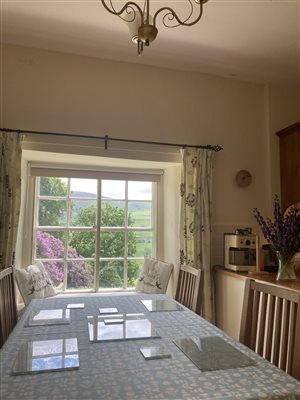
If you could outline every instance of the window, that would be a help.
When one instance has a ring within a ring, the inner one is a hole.
[[[127,179],[92,179],[68,177],[46,176],[38,176],[36,179],[35,212],[33,234],[34,250],[33,260],[41,260],[45,266],[55,286],[60,290],[80,290],[85,289],[96,290],[108,288],[129,288],[134,287],[145,256],[155,256],[157,232],[156,227],[156,183],[151,181],[138,181]]]

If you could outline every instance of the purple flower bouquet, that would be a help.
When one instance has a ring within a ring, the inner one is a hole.
[[[279,262],[279,267],[277,279],[284,280],[296,279],[292,260],[294,256],[300,249],[300,210],[295,206],[290,207],[286,213],[282,215],[278,196],[276,194],[274,202],[274,221],[272,222],[270,218],[264,219],[256,207],[254,210],[254,215],[264,236],[273,248],[277,255]]]

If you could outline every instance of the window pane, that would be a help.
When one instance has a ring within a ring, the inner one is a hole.
[[[128,256],[131,257],[135,257],[137,252],[137,237],[136,232],[132,231],[129,231],[128,234]]]
[[[152,203],[150,202],[146,202],[130,201],[128,204],[128,212],[129,210],[128,219],[128,226],[143,227],[149,227],[149,229],[152,225]]]
[[[128,262],[128,269],[127,274],[128,278],[128,282],[127,286],[130,288],[135,287],[137,282],[137,279],[142,268],[144,260],[131,260],[129,261]]]
[[[102,199],[125,199],[125,181],[107,180],[102,180],[102,189],[101,191],[102,195]]]
[[[100,257],[114,257],[118,258],[120,257],[124,257],[125,236],[124,232],[102,232],[100,235]]]
[[[68,254],[68,258],[77,258],[81,257],[88,258],[95,258],[95,239],[96,233],[93,231],[69,231]]]
[[[123,287],[123,283],[124,265],[123,261],[101,261],[100,263],[99,286],[99,288],[121,288]]]
[[[129,181],[128,184],[128,199],[131,200],[152,200],[152,182]]]
[[[38,225],[41,226],[66,226],[66,221],[67,212],[66,214],[67,205],[66,200],[51,200],[41,199],[39,202]]]
[[[85,227],[91,227],[96,225],[96,214],[97,204],[95,200],[71,200],[70,209],[71,207],[70,216],[70,225],[80,227],[84,226]]]
[[[137,231],[133,232],[129,232],[135,234],[136,240],[136,249],[134,253],[135,254],[130,254],[130,256],[139,257],[148,256],[152,256],[152,232],[146,232]]]
[[[56,259],[64,257],[64,251],[65,247],[64,242],[64,232],[56,231],[37,231],[36,238],[36,258],[47,259]]]
[[[94,262],[90,261],[76,260],[71,260],[73,261],[68,261],[67,266],[67,289],[88,289],[93,288],[94,284]]]
[[[67,178],[47,177],[40,177],[40,195],[47,196],[61,196],[65,197],[67,196],[68,188],[68,180]]]
[[[64,264],[63,262],[45,261],[43,264],[52,282],[54,287],[57,289],[61,289],[63,284],[64,276]]]
[[[120,201],[102,201],[101,208],[101,226],[106,227],[124,227],[125,225],[125,203]]]
[[[92,198],[96,198],[97,196],[97,180],[93,179],[82,179],[72,178],[70,181],[70,195],[73,197]]]

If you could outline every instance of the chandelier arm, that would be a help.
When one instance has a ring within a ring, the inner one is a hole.
[[[125,4],[121,9],[120,11],[116,11],[113,5],[112,0],[110,0],[111,7],[110,9],[106,3],[106,0],[101,0],[101,2],[105,9],[112,14],[117,16],[123,20],[124,20],[127,22],[129,21],[125,19],[120,15],[123,14],[128,8],[131,9],[134,13],[134,17],[132,21],[131,22],[135,19],[136,15],[136,13],[134,9],[135,8],[139,11],[141,18],[142,21],[143,19],[143,12],[139,5],[134,2],[130,1]]]
[[[146,0],[144,4],[144,11],[146,7],[146,24],[148,25],[150,21],[149,22],[150,10],[150,0]]]
[[[127,14],[129,14],[128,9],[132,10],[133,14],[133,18],[132,20],[128,20],[120,15],[118,15],[119,18],[126,22],[133,22],[135,19],[135,11],[133,7],[131,6],[126,7],[126,10],[125,10]],[[109,0],[110,6],[113,11],[114,15],[117,13],[114,6],[113,1],[114,0]]]
[[[144,16],[145,13],[146,7],[146,1],[144,1],[143,12],[142,10]]]
[[[136,10],[132,7],[134,6],[128,5],[125,10],[124,12],[126,12],[129,16],[131,10],[133,15],[132,19],[128,19],[114,13],[115,16],[116,14],[119,18],[127,23],[129,22],[130,23],[134,21],[136,17]],[[111,6],[114,11],[115,11],[115,9],[113,5],[112,0],[110,0]]]
[[[153,18],[153,25],[156,26],[156,19],[158,15],[162,12],[166,12],[166,13],[163,18],[163,23],[166,27],[170,28],[182,25],[185,26],[191,26],[195,24],[201,19],[203,12],[203,3],[201,0],[199,4],[200,9],[198,17],[193,21],[191,22],[187,22],[188,18],[189,19],[191,15],[191,13],[187,19],[183,20],[180,19],[174,10],[169,7],[163,7],[157,10]],[[172,17],[168,19],[175,19],[178,23],[178,25],[174,25],[170,26],[165,23],[165,20],[168,15]],[[191,2],[189,1],[190,3],[192,7],[193,7]]]
[[[174,17],[173,13],[168,12],[163,16],[162,21],[164,26],[170,28],[174,28],[179,26],[182,25],[181,23],[177,23],[176,25],[167,25],[165,21],[169,15],[169,21],[173,20],[174,18]],[[184,24],[190,19],[193,13],[194,9],[192,2],[194,0],[188,0],[189,4],[190,2],[191,9],[189,14],[187,18],[183,20],[183,25]]]

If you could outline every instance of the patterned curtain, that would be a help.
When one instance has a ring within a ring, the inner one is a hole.
[[[0,132],[0,218],[0,268],[1,270],[14,264],[14,255],[17,233],[20,208],[21,176],[21,143],[22,139],[19,134],[11,133],[6,133]]]
[[[213,283],[212,278],[211,251],[211,236],[212,228],[211,224],[212,210],[212,176],[214,152],[213,150],[186,148],[182,152],[181,203],[180,238],[180,263],[188,265],[201,270],[201,285],[200,292],[202,308],[202,316],[209,321],[214,323],[215,316]]]

